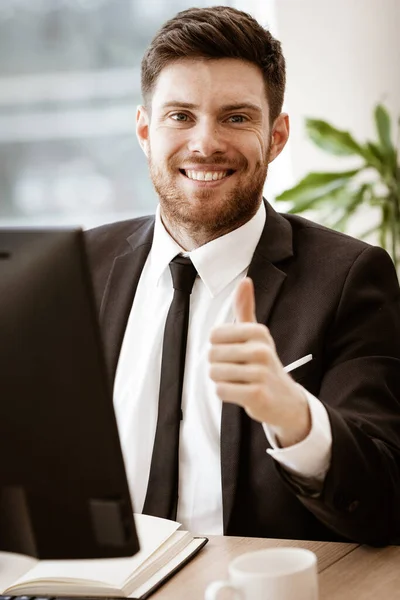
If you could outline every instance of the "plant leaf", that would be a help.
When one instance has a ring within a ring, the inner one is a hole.
[[[344,188],[336,190],[321,207],[321,222],[327,226],[335,229],[344,230],[346,223],[346,213],[353,196],[352,191],[349,186],[344,187]],[[343,223],[339,223],[336,227],[334,225],[343,218]]]
[[[379,146],[373,142],[367,141],[365,145],[362,147],[363,155],[366,161],[367,165],[376,169],[380,174],[384,176],[387,170],[387,161],[384,154]]]
[[[382,105],[378,104],[375,109],[374,113],[375,117],[375,122],[380,143],[385,152],[386,155],[393,153],[394,149],[391,138],[391,124],[390,117],[386,109]]]
[[[400,259],[399,247],[400,243],[400,196],[398,197],[395,195],[390,195],[387,199],[388,206],[390,215],[390,221],[388,235],[389,238],[388,245],[390,245],[390,253],[396,268]]]
[[[381,208],[381,221],[379,233],[380,245],[385,249],[387,249],[387,236],[389,224],[390,216],[390,212],[388,203],[384,203]]]
[[[396,212],[396,207],[394,203],[391,203],[390,220],[390,243],[391,247],[390,252],[393,259],[396,265],[397,249],[399,240],[398,239],[398,233],[397,229],[398,227],[398,220]]]
[[[296,185],[290,189],[285,191],[275,198],[278,201],[293,201],[296,205],[296,209],[299,209],[298,204],[312,202],[332,193],[334,191],[344,187],[359,171],[359,169],[349,171],[328,173],[311,173],[306,176]],[[301,210],[305,210],[303,207]]]
[[[342,188],[339,188],[331,193],[324,194],[315,198],[307,199],[300,200],[294,203],[293,205],[287,212],[291,214],[299,214],[305,212],[305,211],[314,209],[322,204],[336,201],[336,191],[344,191],[347,185],[343,185]]]
[[[385,158],[383,153],[378,145],[372,142],[369,141],[365,144],[368,149],[371,155],[378,161],[382,163],[384,163]]]
[[[371,189],[371,184],[363,184],[358,191],[354,191],[347,197],[346,202],[342,210],[343,214],[339,219],[330,225],[333,229],[338,229],[341,231],[345,231],[348,222],[351,216],[355,213],[358,208],[366,199],[366,192],[370,193]]]
[[[384,157],[384,164],[387,175],[396,177],[397,163],[397,153],[391,138],[391,120],[389,114],[383,105],[378,104],[375,109],[374,115],[375,117],[375,122],[381,149],[381,151]]]
[[[337,129],[326,121],[307,118],[306,121],[306,131],[313,142],[322,149],[332,154],[342,156],[354,155],[355,154],[364,157],[363,155],[362,148],[351,135],[349,132]]]

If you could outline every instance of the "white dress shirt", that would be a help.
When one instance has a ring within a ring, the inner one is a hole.
[[[179,465],[179,496],[177,519],[189,531],[207,534],[223,534],[220,452],[220,429],[222,404],[215,392],[215,386],[209,377],[208,351],[210,331],[214,326],[234,321],[233,300],[238,283],[245,276],[263,229],[266,217],[265,206],[262,202],[259,209],[253,218],[243,226],[188,253],[199,274],[194,284],[190,302],[190,315],[182,399],[183,418],[180,430]],[[127,475],[135,512],[142,512],[148,482],[157,418],[163,333],[166,318],[173,294],[169,263],[178,253],[185,253],[164,229],[158,208],[155,223],[154,241],[140,278],[125,333],[115,379],[114,401]],[[288,448],[279,449],[272,429],[263,423],[266,435],[273,448],[266,451],[289,471],[299,476],[322,481],[329,467],[331,448],[331,430],[326,410],[320,401],[304,390],[309,402],[312,421],[312,430],[304,441]]]

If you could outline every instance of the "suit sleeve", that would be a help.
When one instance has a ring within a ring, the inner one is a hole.
[[[355,260],[345,280],[337,310],[326,339],[324,361],[324,372],[319,397],[327,409],[332,432],[332,449],[331,464],[325,479],[321,495],[317,498],[310,497],[278,466],[279,472],[307,509],[332,530],[349,539],[376,545],[393,542],[399,537],[400,487],[400,291],[394,267],[386,252],[379,248],[368,247]]]

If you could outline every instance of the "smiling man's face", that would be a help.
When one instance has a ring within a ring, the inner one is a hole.
[[[288,134],[287,116],[282,114],[275,122],[271,131],[269,125],[269,109],[262,74],[256,65],[237,59],[181,59],[164,68],[159,75],[152,97],[151,114],[143,107],[139,107],[137,123],[138,138],[148,158],[152,180],[159,197],[163,222],[173,237],[181,242],[179,232],[183,231],[193,239],[195,245],[200,245],[240,226],[254,215],[260,204],[268,165],[283,148]]]

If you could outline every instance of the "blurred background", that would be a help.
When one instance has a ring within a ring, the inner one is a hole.
[[[291,139],[283,154],[272,164],[265,193],[272,204],[279,193],[292,186],[309,171],[352,168],[354,157],[338,158],[322,152],[307,139],[304,124],[305,117],[324,119],[362,139],[374,138],[372,114],[375,105],[381,101],[396,117],[400,112],[400,0],[233,0],[229,1],[183,0],[0,0],[0,225],[81,225],[85,227],[154,212],[157,201],[149,179],[146,162],[135,138],[135,112],[140,101],[140,61],[146,47],[161,24],[180,10],[193,6],[227,5],[248,11],[281,40],[287,63],[287,94],[284,108],[291,117]]]

